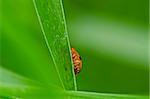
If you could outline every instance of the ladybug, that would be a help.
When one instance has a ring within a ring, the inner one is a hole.
[[[76,76],[81,70],[82,68],[82,60],[78,52],[73,48],[71,48],[72,56],[73,63],[74,65],[74,70]]]

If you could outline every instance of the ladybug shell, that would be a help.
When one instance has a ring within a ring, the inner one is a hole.
[[[71,48],[72,56],[72,58],[74,66],[74,70],[75,74],[77,74],[81,71],[82,67],[82,61],[80,56],[78,52],[73,48]]]

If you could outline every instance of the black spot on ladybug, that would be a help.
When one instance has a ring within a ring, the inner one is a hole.
[[[83,58],[79,57],[80,60],[83,60],[81,59]]]

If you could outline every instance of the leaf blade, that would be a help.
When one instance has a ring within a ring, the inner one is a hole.
[[[76,90],[76,87],[75,76],[73,72],[73,67],[71,59],[71,55],[69,41],[66,27],[64,15],[62,5],[61,0],[50,0],[52,1],[46,0],[33,0],[33,1],[37,14],[41,27],[46,43],[54,63],[61,82],[64,89],[69,89]]]
[[[46,86],[43,84],[36,81],[31,80],[15,73],[4,68],[0,67],[0,98],[8,98],[12,99],[17,98],[36,98],[36,99],[44,97],[49,98],[47,97],[59,98],[57,97],[62,98],[64,97],[64,90],[61,89],[53,85]]]
[[[68,96],[69,96],[74,99],[74,98],[77,99],[148,99],[149,96],[145,95],[134,95],[122,94],[118,94],[104,93],[89,92],[81,91],[69,91],[67,92]]]

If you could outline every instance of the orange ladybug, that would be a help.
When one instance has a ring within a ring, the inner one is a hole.
[[[72,58],[74,66],[74,71],[76,75],[81,71],[82,67],[82,61],[80,56],[78,52],[73,48],[71,48],[72,56]]]

